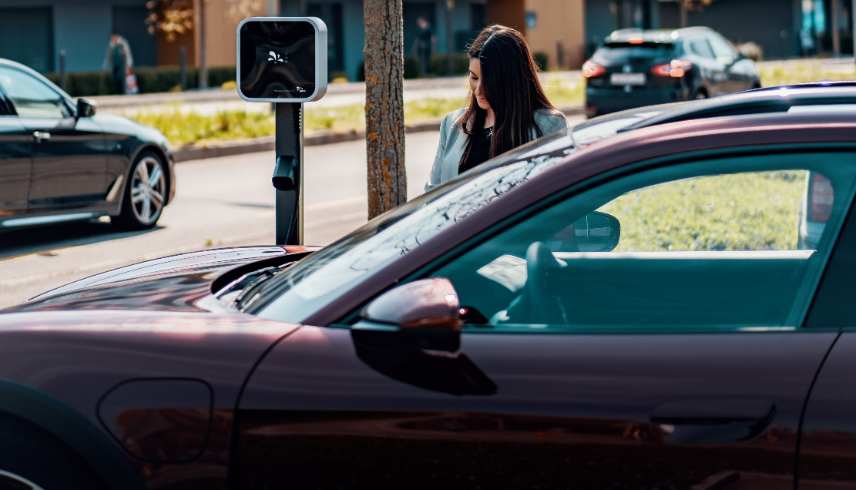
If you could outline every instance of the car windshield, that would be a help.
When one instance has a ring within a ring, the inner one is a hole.
[[[264,318],[295,323],[300,323],[344,292],[358,286],[395,259],[413,250],[449,226],[460,221],[536,175],[557,164],[574,150],[567,132],[560,131],[500,156],[371,221],[361,228],[267,280],[254,296],[246,301],[244,311]]]
[[[595,62],[608,63],[619,63],[637,60],[645,60],[661,58],[670,56],[673,52],[674,46],[668,43],[648,42],[639,43],[621,42],[612,42],[604,45],[597,50],[592,57]]]

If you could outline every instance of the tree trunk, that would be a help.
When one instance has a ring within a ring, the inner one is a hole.
[[[680,27],[683,28],[687,27],[688,22],[687,15],[687,11],[686,0],[678,0],[679,11],[680,15]]]
[[[403,65],[403,29],[402,0],[364,0],[364,18],[366,38],[365,48],[366,108],[368,214],[371,219],[407,201],[407,183],[404,158]]]

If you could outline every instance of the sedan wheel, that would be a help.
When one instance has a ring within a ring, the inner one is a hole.
[[[707,96],[705,92],[701,92],[700,90],[694,97],[695,100],[702,100],[707,98]]]
[[[125,196],[122,208],[122,214],[113,222],[122,229],[145,229],[153,227],[160,217],[164,206],[167,186],[163,163],[159,157],[152,153],[144,153],[138,160],[133,169],[130,180],[126,187]]]
[[[11,472],[0,470],[0,489],[19,490],[44,490],[42,487],[25,478]]]

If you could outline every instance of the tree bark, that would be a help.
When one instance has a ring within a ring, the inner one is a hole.
[[[371,219],[407,201],[407,183],[404,158],[405,143],[403,101],[403,29],[402,0],[364,0],[364,18],[366,38],[365,48],[366,104],[365,108],[366,120],[368,215]]]

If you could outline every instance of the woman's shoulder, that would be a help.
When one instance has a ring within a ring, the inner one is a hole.
[[[556,109],[548,108],[535,110],[535,121],[538,126],[541,127],[545,134],[557,131],[558,129],[567,128],[567,120],[564,114]]]
[[[462,116],[463,116],[467,108],[460,108],[448,113],[444,118],[444,123],[457,124]]]
[[[460,108],[449,113],[444,117],[442,123],[441,127],[448,129],[453,127],[461,131],[462,117],[466,113],[466,108]]]

